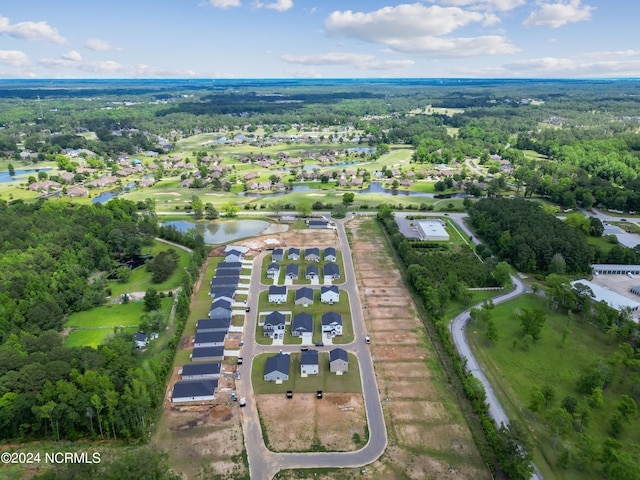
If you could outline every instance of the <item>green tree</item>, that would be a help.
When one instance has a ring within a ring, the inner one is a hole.
[[[541,388],[536,385],[533,388],[530,396],[530,400],[528,408],[534,413],[539,412],[546,403],[546,399],[542,392]]]
[[[196,196],[194,195],[191,202],[191,206],[193,210],[195,219],[199,220],[203,218],[204,216],[204,204],[202,200]]]
[[[10,176],[15,176],[15,168],[12,163],[9,163],[7,169],[8,167],[8,172]]]
[[[349,205],[353,203],[355,198],[355,194],[352,192],[347,192],[342,195],[342,200],[343,204],[348,206]]]
[[[338,219],[343,218],[346,216],[346,206],[343,204],[335,204],[331,212],[331,216]]]
[[[536,308],[537,309],[522,309],[516,316],[523,328],[523,335],[530,335],[535,343],[540,339],[542,328],[546,320],[546,316],[544,310]]]
[[[144,306],[146,311],[155,311],[161,309],[161,298],[158,291],[153,288],[149,288],[145,293],[144,300]]]
[[[298,211],[303,218],[307,218],[311,215],[312,209],[312,204],[311,200],[304,199],[304,200],[299,201],[296,206],[297,211]]]
[[[495,344],[499,337],[498,329],[495,322],[493,318],[488,318],[487,325],[485,333],[485,339],[491,344]]]
[[[513,419],[507,427],[502,423],[498,431],[496,452],[501,469],[510,480],[529,480],[533,472],[532,459],[533,461],[532,449],[532,445],[525,428],[517,421]]]
[[[231,202],[227,202],[222,205],[221,209],[225,216],[226,217],[231,218],[235,217],[240,209],[239,208],[235,203]]]
[[[551,431],[554,435],[554,439],[552,447],[555,450],[559,437],[564,439],[571,431],[572,425],[572,417],[565,409],[561,407],[550,409],[545,416]]]
[[[215,220],[219,217],[219,213],[218,212],[215,208],[212,203],[206,203],[205,206],[205,218],[208,220]]]
[[[174,249],[169,249],[166,251],[161,251],[152,259],[146,263],[146,268],[152,275],[152,279],[154,283],[161,283],[167,280],[176,270],[180,258]]]

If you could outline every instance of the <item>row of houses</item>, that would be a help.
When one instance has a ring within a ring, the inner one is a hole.
[[[321,260],[320,249],[316,247],[305,248],[303,257],[305,261],[313,261],[318,262]],[[335,247],[326,247],[323,252],[323,257],[325,261],[336,262],[337,258],[337,253]],[[290,260],[296,261],[300,260],[302,254],[299,248],[292,247],[287,250],[287,259]],[[272,261],[274,262],[283,261],[285,256],[284,249],[278,248],[273,250],[272,255]]]
[[[193,341],[193,349],[191,355],[192,363],[183,366],[180,372],[183,380],[175,383],[172,394],[172,403],[206,401],[213,401],[222,369],[221,364],[225,354],[225,343],[231,323],[232,314],[232,306],[239,282],[243,256],[247,249],[240,247],[228,247],[225,253],[225,261],[218,264],[211,282],[210,295],[213,299],[209,313],[209,318],[201,319],[196,322],[196,331]]]
[[[291,360],[290,354],[281,353],[267,358],[263,375],[263,381],[274,382],[279,384],[289,380]],[[319,374],[319,352],[316,350],[301,351],[300,366],[300,373],[302,377]],[[348,372],[349,361],[347,352],[341,348],[334,348],[329,353],[329,372],[341,375]]]
[[[284,314],[278,311],[273,311],[266,315],[263,325],[263,333],[265,337],[274,338],[283,338],[286,330],[286,318]],[[303,312],[293,316],[291,324],[291,334],[295,337],[303,337],[308,336],[309,340],[313,333],[313,316],[305,312]],[[343,335],[343,323],[342,316],[335,312],[330,311],[322,315],[321,320],[321,330],[323,334],[331,337]]]
[[[268,290],[268,302],[277,304],[286,303],[288,294],[287,286],[283,286],[271,285]],[[329,286],[322,286],[320,290],[320,297],[321,303],[326,303],[331,305],[339,301],[340,293],[339,288],[334,285]],[[308,287],[304,287],[295,291],[295,305],[300,305],[302,306],[314,304],[314,290]]]
[[[340,267],[334,263],[329,263],[324,265],[322,269],[325,281],[329,279],[334,280],[341,279]],[[298,280],[300,277],[300,269],[298,264],[288,264],[285,268],[285,277],[291,280]],[[311,281],[318,280],[320,271],[318,266],[310,265],[305,268],[304,274],[304,278]],[[281,267],[278,263],[272,263],[267,268],[267,278],[275,279],[279,278]]]

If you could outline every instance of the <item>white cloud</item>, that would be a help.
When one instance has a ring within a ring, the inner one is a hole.
[[[240,7],[241,5],[241,1],[239,0],[209,0],[204,4],[206,5],[218,8],[225,9],[232,7]]]
[[[96,38],[90,38],[85,42],[85,46],[90,49],[96,51],[101,51],[122,50],[112,46],[109,42]]]
[[[604,51],[588,52],[583,54],[582,56],[589,57],[602,57],[606,58],[617,57],[631,57],[640,56],[640,50],[636,50],[626,49],[628,50],[610,51]]]
[[[311,55],[283,55],[279,58],[288,63],[294,63],[304,65],[345,65],[364,70],[388,70],[408,67],[414,65],[416,61],[410,60],[395,60],[377,61],[373,55],[348,53],[342,52],[330,52],[330,53]]]
[[[387,7],[368,13],[348,11],[333,11],[325,21],[325,27],[329,33],[376,43],[386,43],[391,39],[425,36],[442,35],[450,33],[454,30],[474,22],[481,22],[486,18],[482,13],[466,11],[456,7],[443,8],[438,6],[425,7],[423,4],[402,4],[395,7]]]
[[[569,0],[569,3],[563,3],[543,4],[537,11],[533,11],[527,19],[523,23],[524,27],[545,26],[552,28],[557,28],[569,23],[573,23],[577,22],[590,20],[592,12],[596,8],[588,5],[581,6],[581,0]]]
[[[293,6],[293,1],[291,0],[276,0],[275,2],[269,3],[265,5],[265,8],[270,9],[272,9],[281,12],[291,9]]]
[[[28,21],[11,24],[9,18],[0,16],[0,34],[5,33],[15,38],[29,40],[42,40],[64,45],[68,41],[58,33],[58,30],[50,26],[46,21],[34,22]]]
[[[640,60],[613,60],[591,61],[583,61],[577,58],[543,57],[513,62],[503,66],[507,71],[517,76],[532,77],[611,77],[619,76],[632,77],[637,77],[640,73]]]
[[[78,62],[82,60],[82,56],[77,51],[73,50],[71,50],[71,51],[67,53],[62,55],[61,58],[67,60]]]
[[[16,50],[0,50],[0,63],[8,65],[14,67],[23,67],[29,64],[28,56],[24,52]]]
[[[440,37],[422,37],[414,39],[400,40],[389,43],[390,47],[396,51],[408,54],[422,55],[430,57],[436,57],[441,58],[450,57],[467,57],[485,55],[512,54],[520,50],[502,36],[491,35],[485,36],[464,38]]]
[[[395,7],[387,7],[368,13],[345,11],[334,11],[325,21],[325,28],[330,34],[348,37],[372,43],[382,44],[397,52],[434,57],[458,57],[478,55],[489,55],[511,53],[519,50],[502,36],[494,35],[465,38],[443,37],[457,29],[473,23],[479,23],[486,26],[497,24],[501,20],[494,14],[469,11],[454,7],[425,6],[421,4],[400,4]]]
[[[283,55],[279,58],[288,63],[293,63],[307,65],[353,65],[373,60],[375,57],[371,55],[361,54],[356,54],[337,52],[331,52],[331,53],[312,55]]]
[[[443,0],[440,2],[446,5],[470,7],[473,9],[481,9],[499,11],[509,11],[525,4],[527,0]]]
[[[168,69],[155,67],[143,64],[135,65],[124,65],[114,61],[84,61],[78,52],[71,51],[57,59],[44,58],[39,61],[40,65],[51,70],[68,69],[95,74],[119,75],[125,77],[141,78],[150,77],[195,77],[195,72],[191,70]]]

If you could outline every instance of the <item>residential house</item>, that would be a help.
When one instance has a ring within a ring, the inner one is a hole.
[[[231,313],[231,304],[229,301],[222,299],[215,299],[212,303],[209,313],[209,317],[213,319],[218,318],[230,318],[232,314]]]
[[[225,258],[225,262],[241,262],[242,260],[242,254],[243,253],[238,250],[228,250],[230,251],[226,252]]]
[[[277,355],[267,358],[263,375],[264,381],[273,381],[277,383],[281,383],[284,381],[288,381],[289,377],[290,363],[290,356],[287,354],[280,353]]]
[[[264,336],[272,338],[283,338],[285,331],[285,316],[279,312],[275,311],[265,316],[265,320],[263,326],[263,330]]]
[[[62,185],[60,183],[50,180],[46,180],[44,181],[30,184],[28,188],[33,191],[46,191],[46,192],[59,189]]]
[[[321,220],[309,220],[308,223],[308,228],[313,229],[324,229],[329,228],[329,222]]]
[[[321,286],[321,293],[320,298],[322,303],[327,303],[331,304],[339,302],[339,288],[334,285],[330,286]]]
[[[309,350],[307,351],[302,351],[301,354],[300,364],[301,370],[301,375],[303,378],[309,375],[318,375],[319,366],[318,361],[318,350]]]
[[[230,324],[230,318],[219,318],[215,319],[208,318],[196,321],[196,332],[228,332]]]
[[[293,337],[299,337],[306,333],[313,334],[313,319],[312,315],[303,312],[295,315],[292,321],[292,325],[291,329]]]
[[[305,278],[308,280],[314,280],[318,278],[319,276],[319,271],[318,266],[312,265],[306,267]]]
[[[198,381],[184,381],[176,382],[173,388],[171,399],[172,403],[189,402],[195,402],[210,401],[214,400],[214,392],[218,384],[218,380],[200,380]]]
[[[237,289],[239,282],[239,277],[214,277],[211,281],[211,291],[214,288],[230,288]]]
[[[309,248],[305,249],[305,255],[304,257],[305,261],[312,261],[319,262],[320,260],[320,253],[319,248],[313,247],[314,248]]]
[[[197,348],[200,347],[217,347],[224,346],[226,336],[226,332],[196,332],[193,342],[193,346]]]
[[[254,181],[251,181],[246,184],[247,188],[247,190],[252,190],[250,191],[257,190],[258,186],[258,183]]]
[[[209,296],[215,299],[221,299],[229,301],[231,303],[233,303],[235,296],[236,292],[236,288],[222,287],[215,287],[210,290]]]
[[[267,268],[267,278],[278,278],[280,270],[280,266],[276,263],[271,263]]]
[[[146,333],[142,332],[136,332],[134,335],[135,342],[136,344],[136,348],[140,349],[145,347],[148,343],[148,337]]]
[[[67,189],[66,194],[71,197],[86,197],[89,195],[89,191],[85,188],[81,187],[71,187]]]
[[[209,363],[187,364],[183,366],[179,373],[181,374],[183,380],[215,379],[220,378],[221,367],[221,363],[216,362],[214,363]]]
[[[338,375],[341,375],[348,372],[348,364],[349,364],[347,352],[341,348],[333,348],[329,353],[330,372],[335,373]]]
[[[335,312],[328,312],[323,314],[321,319],[322,331],[324,333],[330,334],[331,336],[342,335],[342,330],[343,324],[341,315]]]
[[[224,261],[226,262],[222,262],[217,265],[216,270],[230,269],[237,270],[239,273],[243,266],[243,265],[241,261],[234,262],[230,262]]]
[[[278,248],[273,250],[272,255],[272,261],[274,262],[283,261],[284,255],[284,250],[280,248]]]
[[[327,261],[335,262],[337,260],[336,249],[333,247],[329,247],[324,249],[324,260]]]
[[[299,289],[295,292],[295,305],[309,305],[314,303],[314,294],[313,289],[308,287],[304,287]]]
[[[296,264],[290,264],[286,266],[285,276],[290,279],[293,280],[297,280],[299,276],[299,266]]]
[[[300,250],[301,249],[292,247],[288,249],[287,259],[296,261],[300,259]]]
[[[273,285],[269,287],[268,294],[268,301],[271,303],[285,303],[287,298],[287,290],[286,286],[279,286]]]
[[[323,273],[325,280],[330,279],[335,280],[341,278],[339,265],[335,263],[326,263],[323,268]]]
[[[191,356],[192,362],[209,362],[222,361],[224,358],[224,347],[218,346],[220,347],[198,347],[193,349]]]

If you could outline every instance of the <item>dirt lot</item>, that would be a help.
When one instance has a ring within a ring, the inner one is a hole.
[[[336,231],[328,229],[293,229],[282,235],[281,236],[287,245],[295,246],[299,248],[314,247],[324,248],[329,246],[334,247],[339,246],[339,239]]]
[[[433,367],[432,348],[427,342],[415,305],[383,242],[381,231],[373,219],[356,218],[347,224],[360,294],[364,309],[366,327],[371,339],[371,349],[374,360],[378,385],[383,405],[389,438],[389,447],[379,461],[368,467],[367,474],[376,478],[447,479],[473,478],[479,480],[490,478],[490,474],[483,464],[464,419],[454,398],[447,393],[447,385],[440,369]],[[352,469],[344,478],[355,473]]]
[[[315,394],[295,394],[292,399],[286,399],[283,394],[257,395],[256,399],[260,414],[266,430],[270,449],[280,452],[323,449],[331,451],[353,451],[364,445],[356,445],[353,440],[354,434],[358,434],[361,439],[365,439],[365,418],[363,398],[361,394],[337,393],[325,393],[322,399],[317,399]]]

